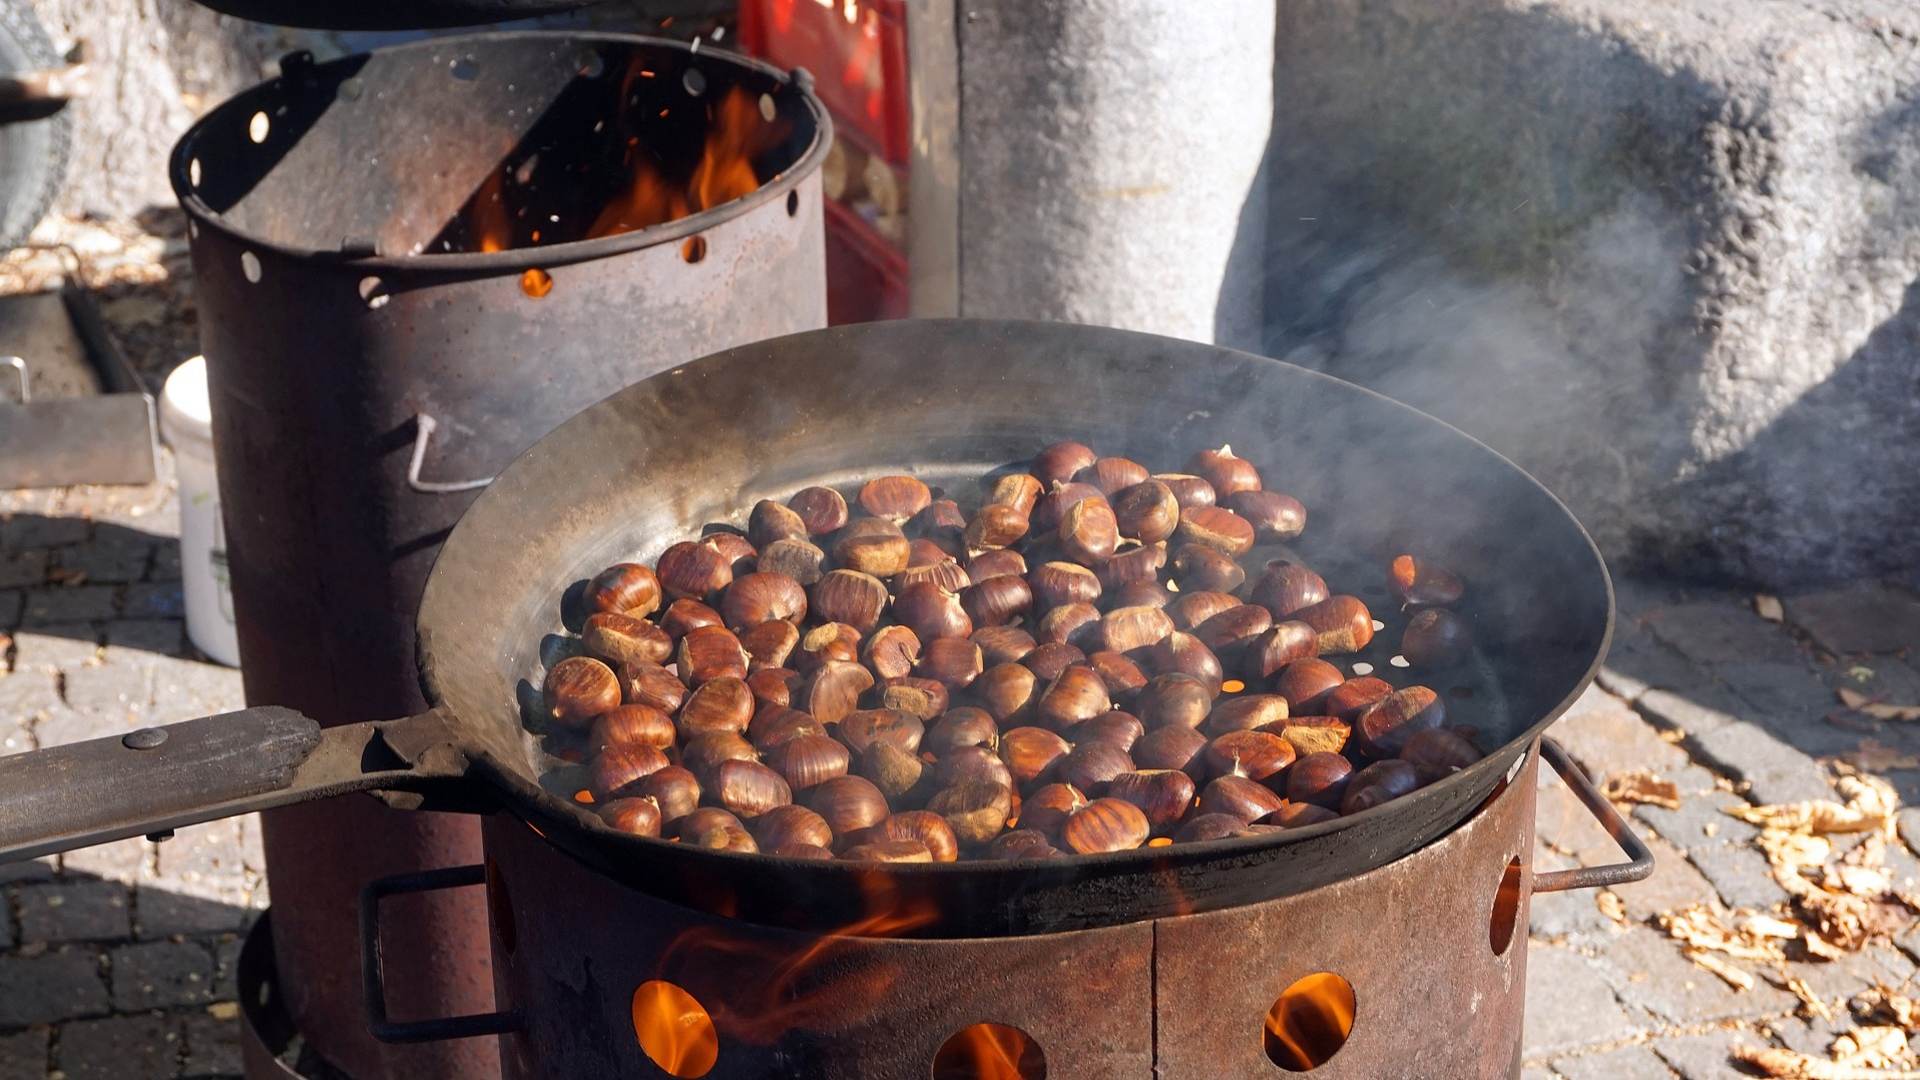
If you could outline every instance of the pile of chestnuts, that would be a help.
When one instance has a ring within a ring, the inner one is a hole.
[[[972,513],[911,475],[878,476],[851,494],[817,486],[753,506],[744,527],[670,545],[653,566],[621,562],[586,583],[584,632],[545,676],[542,720],[582,780],[579,795],[612,829],[717,849],[804,858],[911,862],[1062,857],[1298,828],[1375,807],[1479,760],[1471,728],[1451,726],[1435,690],[1346,672],[1327,659],[1364,650],[1381,625],[1358,596],[1336,593],[1308,566],[1284,558],[1242,566],[1257,540],[1288,541],[1303,533],[1307,510],[1293,497],[1264,487],[1257,467],[1225,447],[1194,454],[1184,473],[1151,474],[1146,466],[1067,441],[1044,448],[1024,471],[990,476]],[[1461,664],[1471,649],[1468,621],[1448,609],[1464,593],[1460,578],[1418,554],[1402,554],[1387,567],[1387,588],[1408,613],[1399,655],[1416,672]]]

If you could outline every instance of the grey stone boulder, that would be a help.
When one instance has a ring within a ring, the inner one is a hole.
[[[1380,389],[1463,427],[1528,468],[1567,501],[1616,562],[1776,586],[1898,570],[1920,564],[1920,7],[1883,0],[1688,0],[1289,0],[1278,7],[1266,295],[1267,351]]]

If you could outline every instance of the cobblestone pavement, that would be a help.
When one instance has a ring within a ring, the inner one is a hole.
[[[0,870],[0,1080],[234,1076],[241,1072],[233,979],[241,935],[267,899],[255,817],[184,829],[164,844],[132,839]],[[231,709],[243,703],[238,673],[207,662],[188,646],[183,632],[177,514],[170,481],[146,487],[0,493],[0,753],[13,753]]]
[[[1686,799],[1678,811],[1639,805],[1633,815],[1660,859],[1653,879],[1617,889],[1626,918],[1609,918],[1590,891],[1534,898],[1526,1053],[1530,1079],[1732,1076],[1731,1045],[1781,1045],[1821,1056],[1838,1027],[1807,1018],[1796,997],[1768,977],[1742,993],[1686,962],[1653,917],[1704,899],[1763,908],[1786,900],[1744,825],[1720,812],[1721,806],[1831,796],[1823,758],[1856,753],[1865,742],[1920,755],[1920,726],[1883,722],[1841,708],[1835,694],[1843,685],[1891,702],[1920,703],[1920,673],[1908,651],[1920,638],[1920,602],[1902,586],[1869,584],[1786,597],[1782,623],[1760,618],[1749,595],[1623,583],[1616,645],[1599,683],[1553,730],[1594,777],[1644,767],[1678,783]],[[232,976],[240,935],[267,898],[255,820],[250,818],[187,829],[163,844],[137,839],[0,870],[0,1079],[225,1076],[240,1073]],[[200,659],[184,640],[172,484],[0,495],[0,752],[16,752],[229,709],[242,703],[238,674]],[[1844,999],[1875,979],[1895,985],[1915,974],[1920,934],[1831,963],[1797,962],[1788,966],[1845,1016]],[[1550,775],[1542,778],[1537,865],[1544,868],[1615,860],[1605,838]],[[1910,805],[1904,836],[1920,843],[1920,768],[1887,773]],[[1920,873],[1920,862],[1902,850],[1894,863],[1901,876]]]

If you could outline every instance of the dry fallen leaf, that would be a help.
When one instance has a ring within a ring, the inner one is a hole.
[[[1894,1027],[1854,1028],[1837,1038],[1830,1048],[1830,1061],[1784,1049],[1737,1046],[1731,1048],[1730,1055],[1737,1061],[1758,1070],[1762,1075],[1787,1080],[1891,1080],[1915,1075],[1909,1072],[1887,1070],[1901,1068],[1911,1059],[1904,1032]]]
[[[1856,749],[1844,756],[1847,762],[1860,770],[1868,772],[1881,772],[1897,769],[1911,769],[1920,768],[1920,756],[1900,751],[1872,738],[1862,739]]]
[[[1793,977],[1787,980],[1787,989],[1799,999],[1805,1008],[1808,1015],[1831,1023],[1834,1019],[1830,1006],[1816,994],[1803,978]]]
[[[1897,721],[1920,721],[1920,705],[1895,705],[1876,702],[1864,694],[1849,687],[1840,687],[1837,692],[1840,701],[1848,708],[1878,719]]]
[[[1883,983],[1876,982],[1872,987],[1856,995],[1849,1004],[1860,1019],[1885,1021],[1898,1025],[1911,1034],[1920,1026],[1920,1003]]]
[[[1784,618],[1783,606],[1778,598],[1771,594],[1755,594],[1753,600],[1754,610],[1761,618],[1777,623],[1783,622]]]
[[[1751,990],[1756,983],[1753,975],[1732,965],[1715,954],[1684,949],[1684,955],[1694,964],[1715,975],[1737,990],[1744,991]]]
[[[1735,958],[1773,963],[1785,960],[1779,932],[1779,920],[1753,918],[1757,913],[1743,913],[1748,917],[1730,926],[1721,912],[1704,904],[1696,903],[1685,908],[1658,916],[1657,922],[1670,936],[1681,943],[1692,960],[1694,953],[1719,952]],[[1787,937],[1796,936],[1799,928],[1793,927]]]
[[[1604,889],[1595,894],[1596,907],[1614,923],[1624,925],[1629,921],[1624,902],[1619,895],[1609,890]]]
[[[1648,769],[1641,768],[1608,775],[1601,786],[1602,794],[1612,802],[1644,803],[1678,810],[1681,805],[1677,784],[1662,778]]]

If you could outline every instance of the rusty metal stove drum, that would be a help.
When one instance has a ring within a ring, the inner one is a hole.
[[[0,809],[0,859],[36,853],[359,789],[430,807],[506,810],[486,827],[499,946],[544,975],[497,971],[497,1010],[416,1022],[387,1015],[383,971],[404,972],[407,958],[365,964],[377,1034],[396,1041],[526,1031],[633,994],[625,940],[643,929],[544,940],[528,906],[587,904],[576,913],[683,908],[792,943],[835,931],[911,934],[874,947],[893,956],[967,941],[1015,951],[1023,940],[1107,934],[1118,944],[1098,956],[1138,957],[1137,935],[1229,924],[1273,904],[1304,923],[1310,898],[1357,884],[1415,862],[1425,901],[1460,906],[1430,932],[1490,942],[1491,899],[1506,880],[1518,909],[1532,788],[1509,785],[1540,735],[1592,680],[1611,630],[1611,588],[1594,546],[1558,501],[1513,465],[1457,431],[1377,395],[1304,369],[1211,346],[1079,325],[929,320],[832,328],[736,348],[642,381],[586,410],[537,442],[480,496],[445,543],[424,591],[418,623],[422,683],[435,708],[412,718],[319,729],[290,710],[268,707],[161,729],[128,746],[109,739],[0,760],[0,788],[19,793]],[[1458,612],[1473,622],[1477,650],[1457,719],[1473,723],[1487,758],[1414,793],[1337,821],[1243,838],[1057,860],[883,866],[738,855],[614,833],[571,799],[572,786],[528,722],[546,657],[565,629],[560,589],[623,557],[645,559],[705,523],[734,519],[758,498],[885,471],[909,471],[956,490],[1062,436],[1145,461],[1179,460],[1196,446],[1230,443],[1316,511],[1296,554],[1335,581],[1378,580],[1389,556],[1407,548],[1435,555],[1474,584]],[[381,882],[363,900],[381,922],[404,902],[381,897],[483,881],[479,866]],[[1346,936],[1316,945],[1362,950],[1368,927],[1328,915]],[[1056,1055],[1051,1075],[1132,1075],[1131,1068],[1074,1065]],[[1570,880],[1619,880],[1651,869],[1641,848],[1633,864]],[[1494,855],[1452,858],[1457,839],[1486,834]],[[1429,951],[1406,961],[1430,981],[1452,969]],[[1055,983],[1098,966],[1053,962],[1044,969]],[[923,999],[916,1011],[935,1030],[947,1007]],[[374,943],[405,944],[405,930],[373,927]],[[781,1059],[775,1075],[808,1075],[808,1061]],[[1391,997],[1369,977],[1359,1009]],[[1492,1059],[1510,1065],[1511,1047],[1488,1036]]]
[[[486,480],[563,419],[630,382],[714,350],[825,324],[818,168],[831,139],[829,121],[801,78],[721,52],[645,38],[595,34],[495,33],[435,40],[317,64],[299,53],[284,60],[281,77],[236,95],[187,132],[173,156],[173,184],[188,215],[204,350],[210,366],[234,598],[249,701],[292,705],[327,725],[421,711],[413,617],[439,544]],[[366,799],[270,814],[264,838],[277,897],[274,926],[290,1009],[309,1042],[357,1077],[487,1074],[489,1047],[393,1048],[370,1039],[361,1012],[353,904],[370,877],[476,859],[478,832],[467,817],[393,813]],[[620,235],[586,239],[591,211],[628,181],[620,155],[631,136],[680,176],[700,157],[714,107],[738,87],[761,139],[758,191],[701,213]],[[453,895],[395,911],[410,968],[397,992],[403,1008],[444,1011],[475,1007],[491,998],[484,952],[466,947],[485,926],[477,899]],[[512,235],[476,236],[488,224]],[[507,212],[489,218],[494,195]]]

